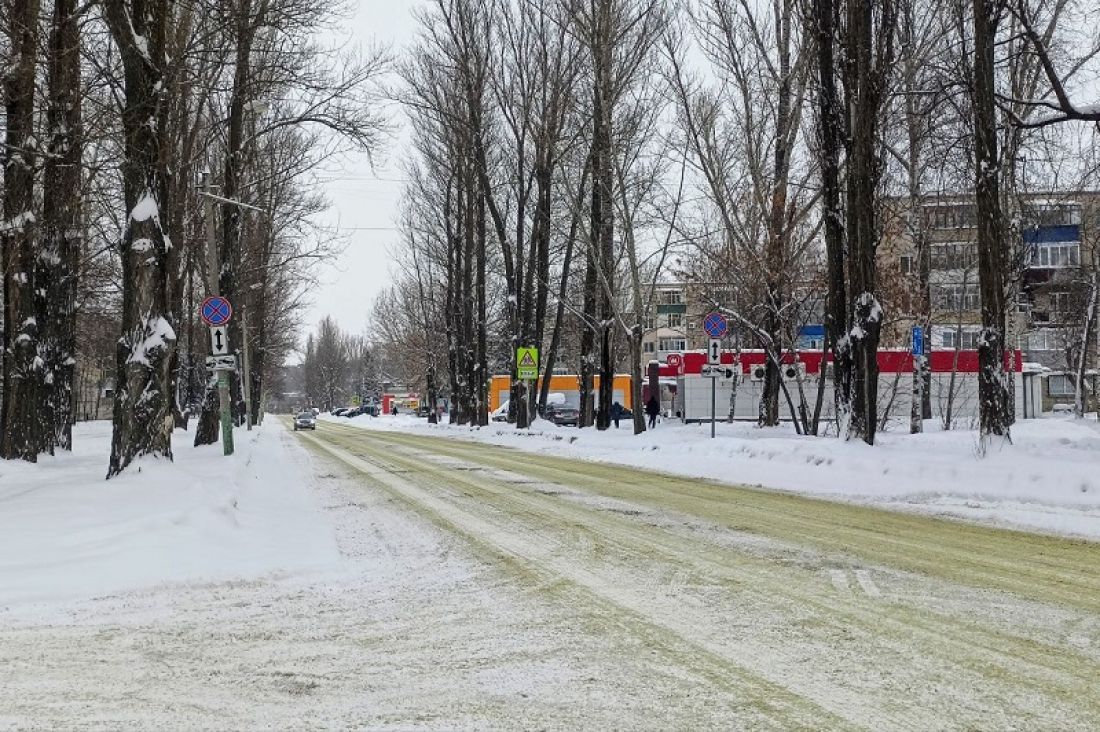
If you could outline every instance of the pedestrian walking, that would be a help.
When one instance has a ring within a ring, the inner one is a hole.
[[[660,406],[658,401],[655,396],[651,396],[649,400],[646,402],[645,411],[649,417],[648,428],[655,428],[657,417],[660,411]]]
[[[617,401],[612,404],[610,415],[616,429],[618,429],[620,425],[620,420],[623,415],[623,406]]]

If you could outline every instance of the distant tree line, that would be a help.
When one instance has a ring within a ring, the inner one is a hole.
[[[343,332],[331,317],[326,316],[307,337],[303,359],[303,385],[308,402],[326,411],[349,404],[354,400],[364,401],[380,396],[381,384],[380,366],[374,348],[364,336]]]

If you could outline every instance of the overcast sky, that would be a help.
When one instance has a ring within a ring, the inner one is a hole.
[[[397,242],[396,222],[398,201],[402,192],[400,161],[402,152],[400,140],[393,140],[382,153],[373,170],[365,156],[357,155],[329,166],[330,171],[320,174],[332,206],[322,220],[325,224],[337,225],[347,238],[347,247],[343,257],[319,271],[320,283],[311,298],[312,304],[305,321],[310,329],[325,315],[332,315],[344,330],[356,333],[364,332],[371,304],[378,293],[389,283],[389,252]],[[410,42],[414,32],[413,7],[423,4],[424,0],[358,0],[354,17],[347,25],[350,43],[365,46],[377,41],[390,45],[396,55]],[[399,135],[403,120],[400,110],[395,107],[390,110]]]

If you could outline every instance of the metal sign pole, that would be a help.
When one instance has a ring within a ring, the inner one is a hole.
[[[220,426],[222,435],[223,455],[228,456],[234,453],[233,430],[230,406],[228,370],[217,370],[219,400]],[[220,264],[217,249],[213,202],[209,195],[205,199],[205,203],[209,286],[212,295],[219,294],[219,282]],[[204,173],[204,189],[208,195],[211,187],[208,173]]]
[[[245,413],[247,430],[252,430],[253,426],[250,375],[250,360],[249,337],[247,311],[246,308],[242,313],[242,343],[243,359],[241,379],[243,395],[245,402]]]
[[[217,371],[218,387],[220,406],[220,422],[224,455],[228,456],[234,454],[233,429],[229,394],[230,386],[229,371],[223,369]]]
[[[715,439],[716,407],[716,388],[717,378],[712,376],[711,378],[712,388],[712,396],[711,427],[711,438]]]

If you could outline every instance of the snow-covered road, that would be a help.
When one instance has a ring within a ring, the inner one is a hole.
[[[315,434],[272,433],[290,457],[280,471],[298,476],[331,524],[342,560],[328,569],[124,593],[66,606],[50,620],[0,613],[0,726],[198,729],[311,728],[791,729],[1087,729],[1100,715],[1100,545],[993,529],[774,492],[748,490],[486,445],[322,423]]]

